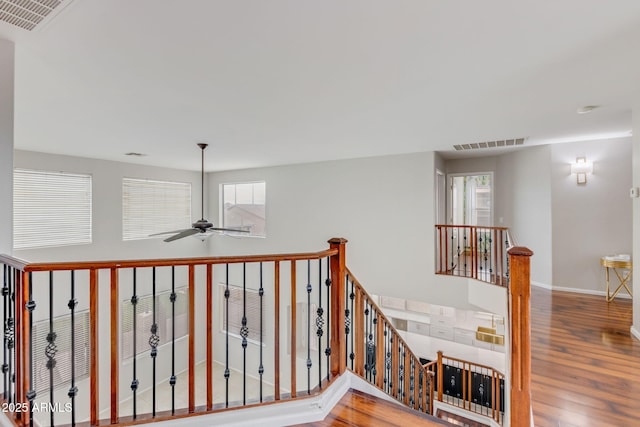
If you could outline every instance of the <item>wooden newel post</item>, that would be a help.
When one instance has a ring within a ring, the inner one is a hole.
[[[330,363],[332,376],[340,375],[346,371],[345,312],[345,281],[346,269],[345,262],[346,246],[347,240],[340,238],[332,238],[329,242],[331,249],[338,249],[337,255],[332,257],[330,262],[331,286],[330,324],[331,338],[331,350]]]
[[[511,426],[531,426],[531,407],[531,334],[530,293],[530,258],[534,253],[526,247],[514,247],[508,250],[510,267],[509,304],[511,332],[511,375],[510,414]]]

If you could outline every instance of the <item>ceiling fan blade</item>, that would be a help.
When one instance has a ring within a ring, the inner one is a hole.
[[[170,234],[180,233],[184,231],[191,230],[191,228],[187,229],[184,229],[171,231],[167,231],[158,233],[150,234],[149,237],[157,236],[161,235]]]
[[[188,229],[184,230],[177,234],[166,239],[164,239],[164,242],[169,242],[186,237],[199,233],[200,233],[200,229],[191,228],[193,229]]]
[[[251,231],[247,229],[235,228],[224,228],[214,227],[210,227],[209,230],[218,231],[231,232],[244,233],[248,233]]]

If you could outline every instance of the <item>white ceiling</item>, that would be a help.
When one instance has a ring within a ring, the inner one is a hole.
[[[314,0],[74,0],[44,27],[31,33],[0,22],[0,37],[16,42],[15,148],[197,170],[200,165],[197,141],[209,141],[207,171],[434,150],[453,150],[451,145],[528,136],[527,145],[617,135],[630,135],[632,97],[640,98],[640,1],[636,0]],[[576,108],[586,105],[602,106],[590,114],[576,115]],[[148,154],[141,159],[123,156],[131,151]]]

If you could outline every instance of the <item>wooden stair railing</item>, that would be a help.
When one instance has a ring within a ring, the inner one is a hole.
[[[343,303],[344,253],[340,254],[341,239],[332,239],[330,249],[312,253],[200,258],[51,263],[30,263],[7,256],[0,256],[4,345],[0,360],[2,368],[0,401],[10,410],[6,415],[18,425],[48,424],[130,425],[209,413],[227,409],[309,396],[319,393],[344,371],[345,362],[340,358],[343,332],[344,316],[335,306]],[[196,362],[207,364],[203,390],[196,389]],[[214,379],[213,365],[217,361],[224,364],[224,374]],[[132,402],[125,410],[121,403],[125,398]],[[236,323],[229,318],[230,312],[239,316]],[[125,346],[130,355],[124,364]],[[214,391],[223,398],[214,401]],[[139,394],[148,389],[146,399]],[[234,393],[230,383],[241,391]],[[55,408],[45,412],[40,408]]]
[[[437,224],[436,229],[436,273],[441,274],[466,277],[502,286],[506,286],[508,282],[509,268],[507,250],[513,246],[513,240],[507,227],[492,227],[461,225],[449,225]]]
[[[351,272],[347,269],[345,292],[346,307],[344,312],[347,326],[345,330],[346,350],[345,361],[349,369],[393,398],[418,411],[432,415],[433,405],[433,374],[423,367],[419,357],[414,354],[393,325]]]
[[[31,263],[0,254],[3,273],[2,284],[3,353],[0,357],[2,371],[0,402],[14,409],[5,414],[18,425],[34,425],[34,404],[69,410],[67,414],[49,410],[44,424],[132,425],[209,413],[222,410],[308,396],[320,392],[347,368],[404,404],[423,413],[432,414],[434,391],[433,373],[424,366],[345,265],[346,239],[331,239],[329,249],[313,253],[200,258],[53,263]],[[511,385],[510,396],[511,426],[525,426],[531,411],[530,389],[529,262],[532,252],[525,248],[509,249],[510,277]],[[177,375],[182,368],[188,374],[182,407],[172,399],[170,409],[156,401],[156,380],[165,375],[174,397],[180,383]],[[172,360],[170,372],[143,379],[136,370],[136,360],[150,356],[154,367],[157,354]],[[195,393],[196,336],[204,338],[206,373],[204,397]],[[124,309],[131,314],[132,357],[125,367],[122,363]],[[65,358],[57,357],[63,334],[67,334],[67,358],[71,366],[63,381],[53,382],[53,372]],[[214,401],[213,365],[216,360],[225,361],[224,375],[216,381],[225,384],[225,398],[220,402]],[[176,337],[176,305],[186,304],[187,331],[183,338]],[[138,389],[153,388],[153,407],[137,411],[136,402]],[[240,322],[235,327],[229,320],[231,298],[242,307]],[[229,380],[240,375],[242,396],[229,396]],[[141,338],[135,323],[153,314],[153,324]],[[123,413],[119,405],[124,392],[134,401],[131,413]],[[248,396],[247,375],[255,376],[260,395]],[[259,305],[259,314],[252,318],[246,308],[249,295],[253,295],[252,304]],[[86,350],[77,339],[76,328],[86,327]],[[163,300],[166,329],[157,320],[159,300]],[[145,298],[150,298],[148,312],[137,311]],[[187,361],[181,368],[172,362],[181,358]],[[271,394],[263,393],[263,384],[274,388]],[[215,334],[227,344],[214,344]],[[107,418],[103,417],[101,403],[108,408]],[[84,326],[79,325],[81,314],[87,319]],[[84,376],[75,369],[85,366]],[[222,310],[226,318],[214,314]]]

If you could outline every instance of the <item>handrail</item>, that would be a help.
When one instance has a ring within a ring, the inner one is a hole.
[[[112,269],[142,267],[193,266],[207,264],[229,264],[280,261],[293,261],[331,257],[338,253],[337,249],[329,249],[318,252],[277,254],[209,257],[177,258],[121,260],[66,262],[45,263],[41,262],[32,263],[8,255],[0,254],[0,263],[4,263],[24,272],[77,270],[106,269]]]

